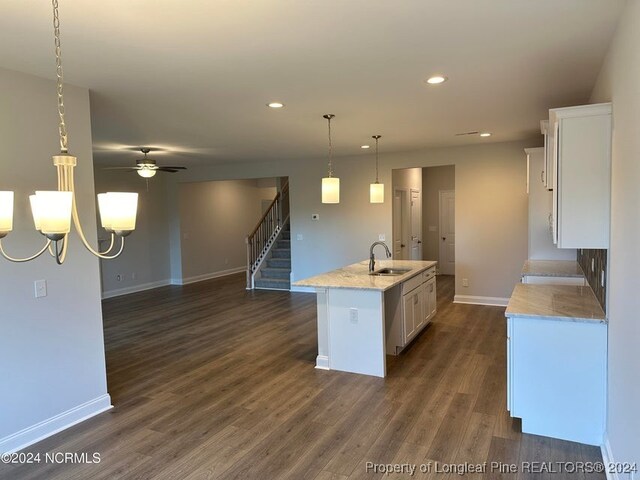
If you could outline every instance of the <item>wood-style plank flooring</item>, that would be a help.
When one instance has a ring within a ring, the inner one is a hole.
[[[315,295],[268,291],[246,292],[243,274],[181,287],[168,287],[109,300],[103,303],[109,392],[116,408],[26,449],[31,452],[99,452],[100,464],[32,465],[16,466],[0,465],[0,479],[186,479],[305,479],[328,480],[390,478],[459,478],[458,474],[384,474],[367,471],[367,462],[409,464],[483,462],[573,462],[602,461],[598,448],[519,433],[519,423],[510,418],[505,406],[505,327],[504,308],[453,304],[453,277],[438,277],[438,315],[402,356],[389,358],[387,379],[313,369],[316,352]],[[566,474],[489,473],[467,475],[463,478],[528,479],[538,478],[605,479],[604,475]]]

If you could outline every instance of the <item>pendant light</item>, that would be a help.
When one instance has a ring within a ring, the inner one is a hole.
[[[72,221],[83,244],[93,255],[103,259],[112,259],[120,255],[124,248],[124,237],[128,235],[135,229],[138,193],[109,193],[98,195],[99,207],[102,225],[111,235],[111,242],[109,248],[102,252],[93,249],[89,244],[83,232],[79,219],[75,197],[74,168],[77,163],[77,157],[68,154],[63,85],[63,72],[61,60],[60,26],[58,8],[58,0],[52,0],[57,83],[56,88],[59,122],[59,136],[61,153],[52,157],[53,163],[57,170],[57,191],[37,191],[30,197],[30,201],[35,229],[45,236],[46,240],[44,246],[32,256],[24,258],[15,258],[6,254],[2,244],[2,238],[6,237],[13,229],[13,213],[14,191],[0,191],[0,253],[7,259],[14,262],[25,262],[33,260],[47,251],[53,256],[58,264],[62,264],[65,260],[69,243],[68,238]],[[120,239],[120,247],[116,254],[110,254],[114,248],[116,236]]]
[[[384,184],[379,182],[379,154],[378,145],[381,135],[373,135],[372,138],[375,139],[375,154],[376,176],[375,183],[370,184],[370,203],[384,203]]]
[[[339,178],[333,176],[333,150],[331,132],[331,120],[336,116],[332,114],[327,114],[322,116],[328,121],[328,142],[329,146],[328,155],[328,176],[322,179],[322,203],[327,204],[338,204],[340,201],[340,182]]]

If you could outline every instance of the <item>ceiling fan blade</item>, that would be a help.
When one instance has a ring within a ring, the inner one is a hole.
[[[170,173],[176,173],[180,170],[177,170],[169,168],[163,167],[161,167],[156,170],[158,171]]]
[[[140,168],[136,167],[103,167],[102,170],[137,170]]]
[[[166,166],[162,165],[164,166],[159,166],[159,168],[167,168],[177,170],[186,170],[187,168],[188,167],[178,166]]]

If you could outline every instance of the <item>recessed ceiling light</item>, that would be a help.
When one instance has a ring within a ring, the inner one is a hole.
[[[481,135],[479,136],[484,137],[490,137],[492,134],[489,132],[483,132],[479,134]]]
[[[284,106],[284,104],[279,102],[272,102],[266,105],[268,106],[268,107],[276,109],[283,108]]]
[[[371,147],[368,145],[363,145],[359,148],[364,149],[368,149]]]
[[[444,83],[446,80],[447,82],[447,77],[446,77],[442,75],[435,75],[427,79],[427,83],[433,85]]]

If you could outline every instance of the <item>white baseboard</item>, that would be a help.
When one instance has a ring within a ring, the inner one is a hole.
[[[601,446],[601,451],[604,465],[606,466],[615,462],[611,449],[609,441],[608,434],[605,432],[603,440],[603,444]],[[607,480],[622,480],[619,474],[615,472],[608,472],[609,469],[605,469]]]
[[[476,296],[462,295],[455,295],[453,303],[466,304],[482,305],[491,306],[499,306],[503,307],[508,305],[509,298],[497,297]]]
[[[241,272],[245,272],[247,268],[246,266],[236,268],[214,272],[180,279],[173,279],[171,284],[178,285],[185,285],[198,282],[229,275],[236,274]]]
[[[123,288],[106,291],[102,292],[102,299],[106,299],[139,292],[170,285],[173,282],[169,279],[159,281],[146,283]]]
[[[330,370],[329,365],[329,360],[328,356],[321,355],[317,355],[315,368],[318,369],[326,370]]]
[[[292,285],[290,290],[291,292],[304,293],[316,293],[316,288],[314,287],[296,286]]]
[[[107,394],[73,408],[69,410],[4,438],[0,439],[0,454],[5,453],[12,453],[23,449],[31,445],[92,417],[109,410],[112,408],[110,396]]]

